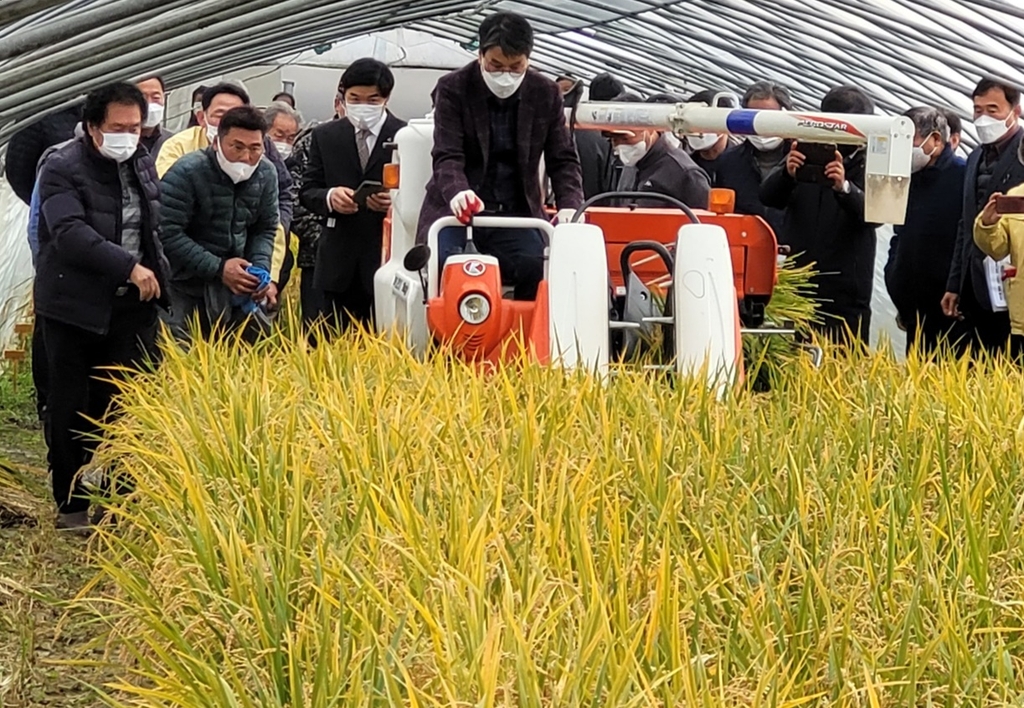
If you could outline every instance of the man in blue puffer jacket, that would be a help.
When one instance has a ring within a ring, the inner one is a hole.
[[[216,140],[209,148],[188,154],[178,160],[162,178],[162,231],[164,246],[172,269],[170,326],[176,337],[187,341],[191,324],[197,319],[202,337],[208,337],[215,327],[230,329],[247,322],[246,308],[238,307],[235,297],[243,295],[269,307],[276,306],[274,290],[248,271],[253,267],[270,271],[278,218],[278,187],[276,169],[264,156],[264,138],[267,126],[260,113],[249,105],[229,110],[222,118]]]

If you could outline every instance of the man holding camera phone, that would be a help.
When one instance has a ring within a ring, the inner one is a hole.
[[[976,244],[973,231],[975,220],[996,193],[1003,193],[1024,182],[1024,166],[1018,158],[1024,134],[1020,126],[1021,92],[1016,87],[991,79],[981,79],[972,95],[976,131],[981,144],[968,157],[964,187],[962,215],[942,308],[949,317],[962,318],[971,331],[976,350],[998,353],[1005,349],[1011,332],[1010,318],[1004,305],[992,299],[1002,287],[1000,266]]]
[[[866,223],[864,217],[864,192],[865,160],[863,147],[805,144],[794,141],[785,161],[767,176],[761,188],[761,199],[765,206],[786,210],[778,242],[790,247],[797,265],[812,265],[818,274],[814,278],[819,309],[825,320],[819,325],[820,331],[833,341],[850,343],[849,330],[854,342],[869,343],[871,306],[876,244],[875,225]],[[827,113],[874,114],[874,103],[864,92],[854,87],[844,86],[831,90],[822,101],[821,110]]]
[[[325,220],[318,246],[314,286],[323,293],[328,323],[344,331],[354,322],[366,325],[371,323],[373,307],[373,277],[380,264],[384,218],[391,205],[390,195],[381,187],[384,165],[390,161],[390,145],[405,123],[389,113],[386,106],[395,82],[391,71],[383,62],[368,58],[355,61],[343,74],[338,88],[346,116],[314,128],[312,133],[307,166],[303,176],[301,199],[304,206]]]

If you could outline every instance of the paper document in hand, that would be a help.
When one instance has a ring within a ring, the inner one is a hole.
[[[997,262],[992,257],[986,257],[984,261],[985,272],[989,295],[993,312],[1003,312],[1008,310],[1003,278],[1003,268],[1010,265],[1010,261],[1009,257],[1003,259]]]

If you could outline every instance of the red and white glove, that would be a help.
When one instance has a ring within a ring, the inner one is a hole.
[[[481,199],[471,190],[466,190],[457,194],[451,201],[450,206],[453,214],[461,223],[465,224],[469,223],[473,215],[480,213],[484,210],[484,205]]]

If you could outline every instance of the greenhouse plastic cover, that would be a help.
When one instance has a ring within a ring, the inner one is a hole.
[[[968,116],[970,89],[982,74],[1024,85],[1024,57],[1018,47],[1024,32],[1024,0],[523,0],[519,1],[381,0],[0,0],[0,145],[22,124],[77,99],[91,88],[117,78],[131,79],[159,73],[172,88],[366,34],[406,27],[457,41],[470,50],[479,21],[490,12],[507,9],[529,16],[539,34],[533,63],[540,69],[586,77],[607,70],[639,90],[687,93],[706,88],[739,89],[759,79],[772,79],[790,86],[799,107],[815,107],[828,88],[845,83],[857,84],[874,97],[881,111],[895,113],[920,104],[947,105]],[[10,232],[22,218],[15,200],[0,198],[5,253],[12,254]],[[6,262],[0,277],[0,297],[10,293],[23,274]],[[966,144],[973,144],[973,131],[967,124]],[[24,262],[20,249],[8,261]]]

